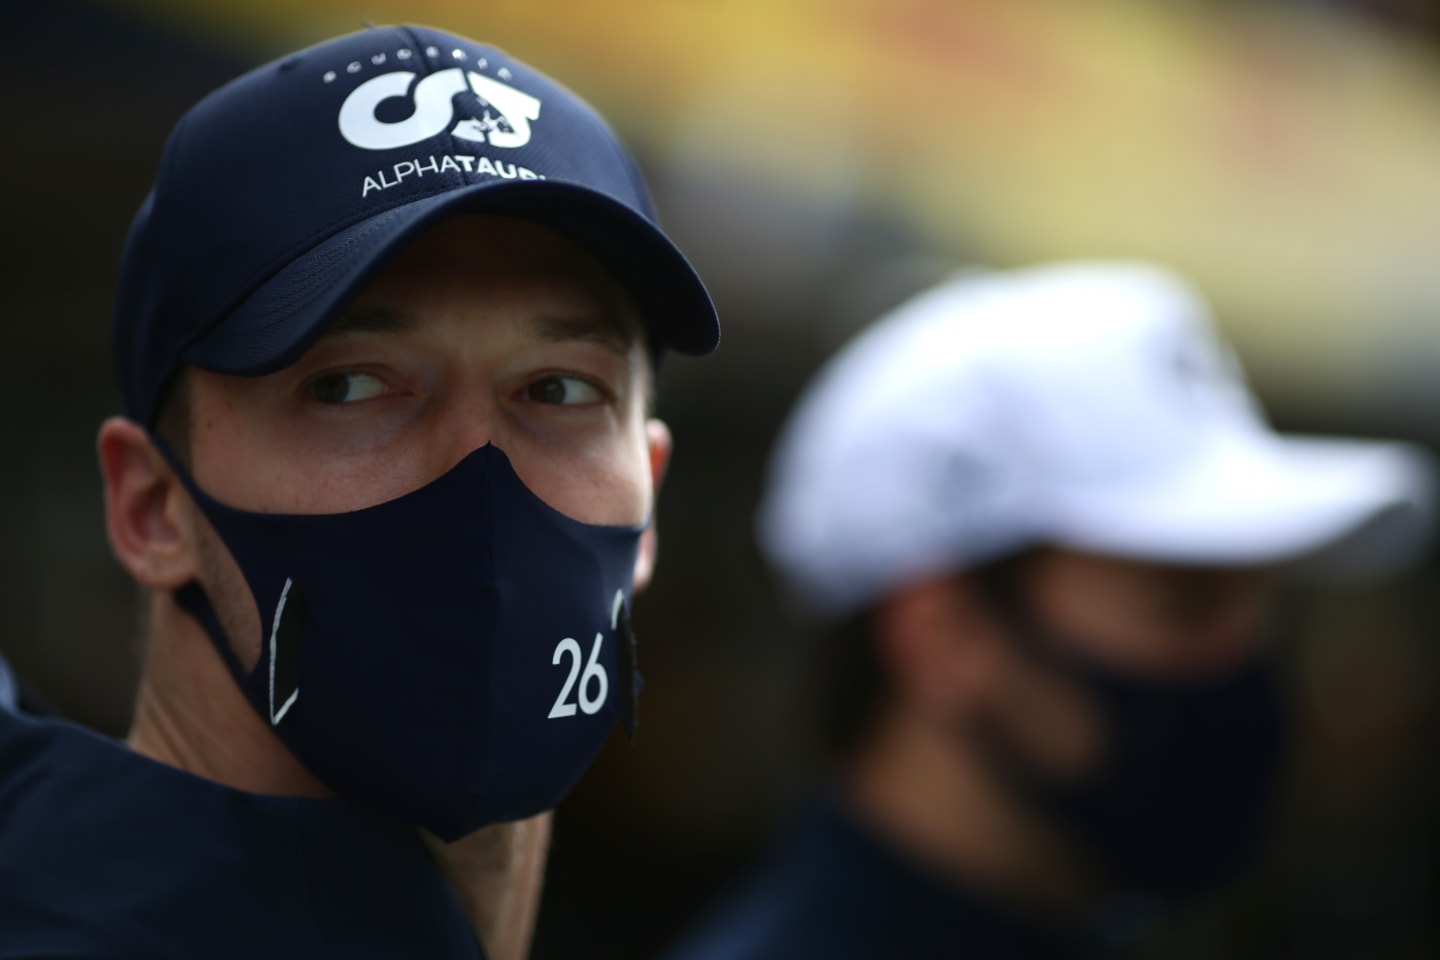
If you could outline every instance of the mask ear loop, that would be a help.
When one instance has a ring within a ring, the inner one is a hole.
[[[1063,675],[1068,673],[1065,656],[1030,612],[1024,594],[1023,577],[1030,553],[1025,552],[994,562],[967,574],[982,604],[1005,632],[1005,640],[1018,647],[1021,653],[1042,665]]]
[[[617,612],[615,630],[619,663],[619,696],[620,722],[633,747],[638,726],[638,698],[644,682],[638,670],[638,645],[631,623],[628,610],[622,603]]]
[[[171,593],[179,607],[193,617],[201,626],[242,691],[246,692],[252,671],[246,670],[235,654],[211,602],[198,581],[192,580]],[[149,437],[153,445],[165,460],[192,498],[198,500],[202,495],[198,487],[165,441],[153,432]],[[261,657],[255,669],[260,669],[265,662],[266,652],[262,643]]]
[[[1002,642],[1011,644],[1017,654],[1066,683],[1075,683],[1084,691],[1083,666],[1073,661],[1030,611],[1025,598],[1024,578],[1029,552],[1017,554],[968,573],[978,598],[1003,631]],[[986,766],[1013,795],[1015,802],[1030,812],[1077,860],[1086,873],[1090,870],[1088,853],[1077,845],[1056,817],[1053,801],[1057,790],[1066,790],[1065,785],[1041,770],[1026,758],[999,724],[982,715],[974,738]]]
[[[978,596],[1020,654],[1060,678],[1083,686],[1084,667],[1070,658],[1027,607],[1022,580],[1027,554],[1020,554],[972,572],[972,580]],[[1083,875],[1090,876],[1096,868],[1091,855],[1060,822],[1054,804],[1056,789],[1066,790],[1023,758],[994,723],[981,723],[977,740],[985,765],[1012,791],[1018,803],[1030,811],[1078,861]],[[1164,915],[1153,900],[1112,893],[1100,897],[1082,913],[1082,925],[1094,938],[1112,948],[1132,945]]]
[[[964,573],[982,605],[1003,632],[1000,642],[1012,645],[1022,657],[1035,662],[1040,668],[1064,674],[1064,669],[1055,653],[1026,609],[1022,581],[1027,554],[1021,553]],[[978,741],[988,764],[995,773],[1027,797],[1039,788],[1042,780],[1007,744],[1008,739],[996,725],[981,719]]]
[[[981,601],[1005,632],[1006,640],[1034,663],[1061,678],[1084,687],[1089,685],[1095,677],[1110,672],[1101,664],[1097,664],[1066,642],[1068,635],[1045,625],[1032,611],[1032,606],[1027,599],[1023,579],[1030,552],[1018,554],[974,571],[970,575]]]

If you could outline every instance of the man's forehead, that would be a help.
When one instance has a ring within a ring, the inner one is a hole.
[[[596,252],[557,229],[535,220],[467,211],[438,222],[411,240],[365,285],[327,328],[326,334],[414,332],[426,317],[406,301],[424,301],[436,283],[455,290],[453,305],[465,310],[465,299],[473,296],[478,304],[493,292],[514,293],[537,298],[529,333],[544,340],[617,340],[626,346],[646,339],[635,297]]]
[[[586,342],[614,348],[618,351],[627,351],[639,338],[638,327],[631,318],[597,304],[595,309],[568,313],[538,313],[519,320],[518,327],[523,336],[545,342]],[[421,333],[427,325],[423,313],[410,309],[362,303],[353,304],[342,311],[325,331],[324,337],[340,337],[356,335],[403,335]]]

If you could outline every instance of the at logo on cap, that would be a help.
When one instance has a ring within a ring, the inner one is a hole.
[[[338,117],[340,133],[351,145],[369,150],[387,150],[411,145],[445,132],[454,118],[453,97],[470,88],[487,107],[482,118],[466,118],[455,124],[451,136],[503,148],[517,148],[529,142],[531,135],[530,122],[539,118],[541,100],[491,78],[456,67],[428,75],[413,87],[414,112],[404,120],[389,122],[378,119],[375,111],[384,100],[406,96],[417,74],[409,71],[397,71],[373,77],[353,90],[342,105]],[[492,117],[489,108],[493,107],[500,116]],[[501,120],[509,129],[502,129]]]

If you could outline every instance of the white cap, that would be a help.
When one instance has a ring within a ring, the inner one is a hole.
[[[1196,292],[1171,272],[1144,264],[1096,262],[959,277],[917,296],[861,333],[824,367],[807,389],[780,435],[758,519],[761,547],[802,604],[818,615],[855,612],[906,580],[973,566],[1040,543],[1155,562],[1236,566],[1298,561],[1324,575],[1375,574],[1414,560],[1430,538],[1434,468],[1424,450],[1400,443],[1281,436],[1270,430]]]

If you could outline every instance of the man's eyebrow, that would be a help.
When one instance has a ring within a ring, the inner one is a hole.
[[[413,332],[419,325],[418,320],[410,314],[383,308],[352,308],[344,311],[333,321],[325,333],[326,337],[355,333],[396,334]]]
[[[541,316],[530,321],[531,332],[540,339],[551,342],[571,342],[578,341],[595,343],[627,352],[634,341],[634,335],[617,319],[607,314],[569,316]]]

